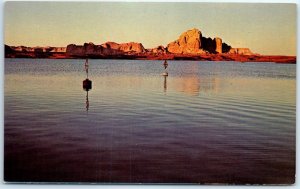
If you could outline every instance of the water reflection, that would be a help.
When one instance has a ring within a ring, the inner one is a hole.
[[[89,109],[89,104],[88,91],[91,90],[92,86],[92,81],[87,78],[87,80],[86,78],[83,82],[83,88],[86,92],[86,111],[90,110]]]
[[[169,82],[169,86],[173,84],[176,91],[179,91],[189,95],[197,96],[198,95],[201,93],[212,93],[217,94],[219,90],[220,86],[220,78],[214,77],[207,77],[199,78],[199,76],[183,76],[185,77],[172,78],[172,81]]]
[[[190,76],[186,77],[183,77],[177,78],[175,82],[176,83],[176,87],[175,85],[177,91],[180,91],[190,95],[199,95],[200,87],[200,81],[198,77]]]
[[[86,95],[86,111],[90,110],[89,109],[89,102],[88,95],[88,91],[85,92],[87,92]]]
[[[167,91],[167,76],[164,76],[164,86],[163,84],[164,88],[164,92],[166,93]]]
[[[88,79],[88,71],[89,67],[88,60],[87,58],[84,66],[85,66],[86,75],[86,79],[83,82],[83,88],[86,92],[86,111],[90,110],[89,109],[89,104],[88,91],[92,89],[92,81]]]
[[[86,79],[82,60],[66,60],[6,59],[4,68],[11,71],[5,75],[5,168],[4,173],[6,181],[41,182],[73,182],[131,182],[164,183],[180,182],[207,183],[215,181],[226,183],[282,183],[293,182],[295,166],[296,92],[296,79],[278,78],[284,71],[276,72],[273,67],[278,65],[243,64],[243,69],[231,69],[231,63],[210,64],[200,63],[198,69],[195,62],[175,62],[170,65],[170,76],[166,78],[161,76],[162,68],[160,61],[156,70],[146,61],[135,62],[122,60],[93,60],[92,68],[93,92],[91,93],[92,86],[81,89],[82,79]],[[283,65],[288,75],[295,75],[295,65]],[[89,98],[92,98],[92,113],[87,116],[83,115],[83,107],[89,109]],[[256,73],[265,73],[273,69],[273,76],[258,77]],[[168,90],[168,96],[162,95],[162,90]],[[217,65],[220,69],[214,70]],[[220,74],[224,69],[226,73]]]

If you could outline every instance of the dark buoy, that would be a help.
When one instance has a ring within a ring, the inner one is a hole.
[[[87,91],[90,91],[88,90],[92,89],[92,81],[88,79],[85,79],[83,82],[83,89]]]

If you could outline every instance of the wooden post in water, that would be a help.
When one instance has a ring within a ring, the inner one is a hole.
[[[86,59],[85,65],[85,69],[87,76],[88,79],[88,67],[89,69],[88,59]]]

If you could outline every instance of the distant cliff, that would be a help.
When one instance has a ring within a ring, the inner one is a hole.
[[[48,47],[50,46],[44,47],[36,47],[16,46],[11,46],[5,45],[5,58],[72,58],[66,56],[66,47]]]
[[[178,39],[170,43],[165,47],[161,45],[155,48],[151,49],[145,49],[141,43],[133,42],[127,43],[123,43],[119,44],[114,42],[107,42],[100,45],[96,45],[92,43],[86,43],[83,45],[79,45],[71,44],[67,46],[66,53],[73,56],[103,55],[103,56],[107,55],[138,54],[144,53],[145,54],[149,53],[156,54],[184,54],[188,55],[207,54],[220,54],[224,53],[235,54],[245,54],[249,55],[252,54],[250,50],[241,50],[247,48],[232,48],[229,44],[223,43],[221,38],[217,37],[213,39],[209,37],[208,38],[204,37],[199,29],[194,28],[185,32],[180,35]]]
[[[49,47],[51,46],[43,47],[34,47],[18,46],[10,46],[11,49],[18,52],[66,52],[66,47]]]
[[[177,40],[168,44],[167,47],[167,51],[171,53],[190,54],[200,54],[215,53],[213,54],[219,53],[223,53],[221,52],[227,53],[231,47],[224,43],[222,43],[222,39],[217,37],[213,39],[203,37],[201,31],[197,29],[193,29],[185,32],[181,34]]]
[[[108,42],[98,45],[91,43],[85,43],[82,45],[70,44],[65,47],[37,47],[15,46],[11,46],[5,45],[5,57],[8,58],[98,58],[131,59],[148,59],[152,60],[156,59],[183,60],[195,60],[218,61],[236,61],[245,62],[249,61],[258,62],[269,62],[292,63],[296,63],[296,56],[263,56],[252,52],[249,48],[231,47],[231,45],[227,44],[219,37],[209,38],[211,37],[204,37],[199,29],[194,28],[186,31],[181,34],[178,39],[167,44],[166,46],[160,45],[154,48],[146,49],[144,47],[141,43],[135,42],[124,43]]]
[[[253,54],[249,48],[231,48],[229,52],[231,54],[248,55],[252,55]]]
[[[246,48],[233,48],[229,45],[223,42],[221,38],[217,37],[213,39],[209,37],[208,38],[204,37],[199,29],[195,28],[184,32],[180,35],[178,39],[172,42],[168,43],[166,47],[161,45],[157,47],[150,49],[145,49],[141,43],[135,42],[124,43],[108,42],[100,45],[96,45],[92,43],[85,43],[82,45],[69,44],[67,47],[37,47],[15,46],[10,46],[11,50],[20,54],[33,53],[65,53],[69,56],[103,56],[126,55],[137,55],[145,54],[143,55],[154,54],[160,55],[163,54],[177,54],[190,55],[213,54],[222,54],[227,53],[232,54],[251,55],[253,54],[250,49]]]

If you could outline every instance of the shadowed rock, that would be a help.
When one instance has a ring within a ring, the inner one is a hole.
[[[166,48],[163,47],[165,46],[158,46],[158,47],[151,49],[150,48],[150,52],[157,54],[165,54],[166,52]]]
[[[216,42],[212,39],[209,37],[210,38],[203,37],[201,38],[203,46],[202,47],[205,51],[209,53],[214,53],[215,55],[216,51]]]
[[[226,53],[230,51],[231,47],[231,46],[225,43],[222,43],[222,53]]]

